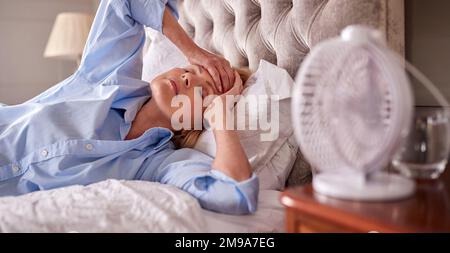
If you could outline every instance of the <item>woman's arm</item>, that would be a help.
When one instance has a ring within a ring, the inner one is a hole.
[[[141,75],[142,63],[142,51],[145,40],[145,36],[144,25],[162,32],[163,20],[164,12],[172,6],[172,10],[176,16],[176,10],[173,9],[174,5],[174,1],[150,0],[141,1],[133,0],[103,0],[100,4],[85,47],[82,60],[79,71],[85,78],[93,83],[97,83],[105,80],[105,78],[112,79],[118,79],[117,83],[121,85],[127,84],[129,79],[134,79],[132,86],[139,86],[134,82],[141,82],[142,74]]]
[[[212,127],[216,142],[216,150],[217,150],[215,159],[212,165],[213,169],[218,170],[237,181],[243,181],[249,179],[252,175],[252,171],[246,154],[241,144],[237,132],[233,129],[226,129],[227,123],[227,115],[234,115],[233,108],[228,106],[235,103],[226,103],[226,99],[232,99],[236,96],[238,96],[242,93],[243,87],[243,83],[238,73],[235,71],[235,82],[232,89],[228,92],[218,97],[210,106],[205,114],[207,119],[211,124],[211,116],[215,116],[218,113],[222,113],[222,117],[214,117],[215,120],[220,118],[224,122],[214,122]],[[210,110],[214,110],[213,113],[207,111]]]
[[[237,181],[243,181],[248,179],[251,177],[252,173],[250,164],[241,144],[237,132],[233,130],[214,130],[214,134],[216,142],[216,151],[217,149],[216,157],[212,165],[213,169],[218,170]]]
[[[164,12],[163,21],[163,27],[162,31],[164,35],[172,41],[181,51],[184,55],[188,58],[192,57],[194,52],[198,51],[200,49],[195,43],[187,34],[167,8],[166,8]]]
[[[226,59],[210,53],[196,45],[179,24],[170,11],[166,7],[163,18],[163,34],[173,42],[184,54],[190,63],[200,65],[207,69],[214,81],[217,88],[220,92],[227,92],[232,86],[234,82],[234,72],[230,64]]]
[[[253,213],[257,210],[259,187],[259,179],[254,175],[246,181],[237,181],[218,170],[211,169],[212,159],[211,157],[193,149],[180,149],[174,151],[168,155],[169,149],[155,155],[162,157],[163,161],[157,168],[151,167],[137,180],[144,180],[160,182],[164,184],[170,184],[182,189],[198,199],[201,206],[206,209],[217,212],[231,214],[246,214]],[[160,160],[156,156],[155,161]]]

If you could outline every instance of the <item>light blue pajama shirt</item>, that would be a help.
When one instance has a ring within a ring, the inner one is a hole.
[[[133,180],[144,180],[173,185],[193,195],[203,208],[219,212],[233,214],[245,214],[255,212],[257,207],[258,185],[258,178],[254,175],[246,181],[238,182],[218,171],[211,169],[212,158],[192,149],[175,150],[171,139],[173,134],[170,130],[162,128],[154,128],[147,131],[140,138],[128,141],[124,140],[138,111],[150,97],[148,83],[141,80],[142,51],[145,38],[144,25],[162,32],[162,17],[166,4],[176,17],[176,0],[105,0],[101,3],[91,30],[80,67],[74,75],[32,99],[20,105],[0,107],[0,196],[15,195],[73,185],[86,185],[108,179]]]

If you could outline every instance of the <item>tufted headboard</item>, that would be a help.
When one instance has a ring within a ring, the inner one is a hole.
[[[215,53],[223,55],[236,67],[248,66],[253,70],[257,69],[260,59],[264,59],[286,69],[294,77],[303,59],[313,46],[325,39],[338,35],[342,29],[351,24],[364,24],[378,28],[386,33],[389,44],[400,53],[404,53],[404,0],[179,0],[180,23],[199,45]]]
[[[256,70],[262,58],[286,69],[294,78],[301,63],[312,47],[322,40],[339,35],[340,31],[347,26],[353,24],[365,24],[379,29],[385,33],[389,45],[399,53],[404,54],[404,40],[405,34],[404,23],[404,0],[179,0],[179,21],[197,44],[215,53],[221,54],[231,62],[234,67],[248,67],[252,70]],[[286,185],[290,186],[305,183],[311,175],[311,168],[299,151],[298,157]]]

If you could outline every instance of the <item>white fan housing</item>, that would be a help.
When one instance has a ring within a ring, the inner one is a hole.
[[[413,181],[399,176],[383,172],[406,136],[410,127],[413,110],[413,98],[409,81],[402,62],[394,52],[388,49],[381,33],[373,29],[362,26],[350,26],[343,31],[341,36],[321,43],[314,48],[305,60],[297,75],[293,96],[293,121],[296,137],[303,153],[316,171],[313,180],[314,191],[328,196],[345,199],[373,201],[398,199],[406,197],[414,193],[415,185]]]

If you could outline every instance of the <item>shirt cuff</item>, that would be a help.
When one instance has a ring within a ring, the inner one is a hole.
[[[179,19],[179,15],[177,6],[178,0],[168,0],[167,2],[167,6],[169,7],[172,14],[177,20]]]
[[[211,170],[211,173],[215,178],[228,183],[233,184],[244,199],[248,206],[248,212],[252,213],[256,212],[257,208],[259,189],[259,179],[254,172],[249,179],[239,182],[221,172],[217,170]]]

